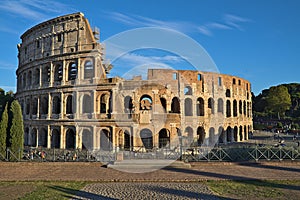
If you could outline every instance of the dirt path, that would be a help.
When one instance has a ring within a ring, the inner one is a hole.
[[[300,163],[294,162],[273,162],[256,164],[258,163],[224,163],[220,162],[214,163],[192,163],[192,168],[187,169],[183,168],[171,168],[161,169],[153,172],[145,173],[127,173],[108,168],[101,167],[101,163],[81,163],[75,162],[63,163],[46,162],[42,163],[34,162],[30,163],[26,162],[8,163],[10,162],[0,162],[0,181],[17,181],[43,180],[88,181],[115,182],[136,181],[163,181],[167,182],[174,181],[188,181],[211,180],[221,180],[225,179],[230,180],[249,180],[253,179],[268,180],[300,180]]]

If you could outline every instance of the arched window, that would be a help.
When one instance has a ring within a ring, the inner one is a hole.
[[[246,109],[247,111],[246,106],[246,101],[243,102],[243,108],[244,114],[246,117]]]
[[[109,95],[107,94],[102,94],[100,100],[100,113],[108,113],[109,101]]]
[[[152,98],[148,95],[143,95],[140,100],[140,110],[151,110],[152,108]]]
[[[52,130],[51,141],[51,148],[60,148],[60,133],[57,129],[53,129],[55,130]]]
[[[110,131],[106,129],[102,129],[100,132],[100,149],[105,151],[109,151],[112,150],[112,135]]]
[[[22,80],[23,84],[23,88],[25,88],[27,83],[26,82],[26,73],[24,73],[23,76],[23,82]]]
[[[184,89],[184,94],[187,95],[192,95],[193,93],[192,92],[192,88],[190,86],[186,86]]]
[[[231,95],[231,93],[229,89],[226,90],[226,95],[225,93],[226,97],[230,97]]]
[[[185,116],[193,116],[193,106],[192,99],[188,98],[186,98],[185,101]]]
[[[89,95],[85,95],[83,96],[82,105],[82,113],[92,113],[92,104],[91,97]]]
[[[166,111],[167,107],[166,109],[167,106],[167,102],[166,99],[161,97],[160,100],[162,106],[164,110],[165,113]]]
[[[82,149],[92,150],[93,148],[93,137],[92,133],[88,130],[84,129],[82,133]]]
[[[239,114],[242,115],[243,114],[242,109],[242,101],[240,99],[239,104]]]
[[[28,146],[29,144],[29,129],[30,128],[26,127],[24,133],[24,146]]]
[[[237,117],[237,102],[235,99],[233,102],[233,116],[236,117]]]
[[[228,142],[232,142],[232,137],[233,139],[232,134],[232,129],[229,125],[226,130],[226,134],[227,138],[226,137],[227,141]]]
[[[31,146],[36,147],[37,145],[37,129],[35,128],[33,128],[31,132]]]
[[[49,66],[45,66],[44,68],[43,66],[42,73],[42,79],[43,83],[46,83],[50,81],[50,77],[51,73],[50,68]]]
[[[172,100],[171,107],[171,112],[174,113],[180,113],[180,106],[179,99],[176,97],[175,96]]]
[[[30,113],[30,103],[32,103],[28,100],[27,99],[26,106],[26,115],[29,115]]]
[[[208,107],[211,111],[211,114],[214,114],[214,99],[213,98],[209,98],[208,101]]]
[[[32,102],[32,113],[33,115],[37,115],[37,112],[38,108],[37,110],[38,104],[38,102],[37,98],[34,98]]]
[[[224,109],[223,99],[221,98],[219,98],[218,101],[218,112],[223,114],[224,113],[223,109]]]
[[[205,137],[205,131],[203,127],[198,127],[197,129],[197,133],[198,139],[197,140],[198,146],[200,146],[204,143]]]
[[[226,102],[226,117],[231,117],[231,103],[228,99]]]
[[[43,128],[39,131],[38,142],[38,146],[45,147],[47,147],[47,137],[48,133],[47,135],[47,130]]]
[[[48,114],[48,97],[42,97],[42,98],[40,106],[40,110],[41,114]]]
[[[34,70],[34,81],[35,79],[34,84],[35,84],[39,85],[40,83],[40,71],[38,68]]]
[[[31,86],[32,82],[32,71],[29,71],[27,81],[28,79],[28,84],[26,85]]]
[[[238,128],[236,125],[234,128],[234,141],[237,142],[238,140]]]
[[[55,64],[54,77],[54,81],[61,81],[63,77],[63,68],[61,64],[57,64],[56,66]]]
[[[73,97],[74,96],[70,95],[67,97],[66,104],[66,114],[73,114],[74,113],[73,110]]]
[[[152,149],[153,147],[153,135],[151,130],[147,129],[143,129],[142,131],[141,129],[140,136],[143,144],[146,149]]]
[[[132,142],[133,144],[133,135],[132,137],[128,131],[124,131],[124,148],[125,150],[129,150],[132,149],[133,145]]]
[[[203,98],[199,97],[197,100],[197,116],[204,116],[205,114],[205,110],[204,112],[205,107],[204,106],[204,102]]]
[[[164,128],[165,129],[161,129],[159,133],[159,148],[163,148],[168,146],[170,142],[170,131]]]
[[[71,62],[69,65],[68,72],[68,80],[75,80],[77,77],[77,64],[75,62]]]
[[[193,138],[194,140],[193,135],[193,129],[190,127],[186,127],[185,132],[185,136],[186,134],[187,138],[184,142],[183,145],[186,146],[191,146],[193,142]]]
[[[76,139],[76,135],[75,131],[71,128],[69,128],[66,133],[66,149],[75,149]]]
[[[59,97],[57,96],[56,96],[54,97],[53,98],[52,113],[55,114],[60,114],[61,110],[61,102]]]
[[[212,126],[209,130],[209,143],[210,145],[214,145],[216,143],[215,130]]]
[[[93,78],[94,76],[94,71],[93,62],[91,61],[86,61],[84,64],[84,79]]]

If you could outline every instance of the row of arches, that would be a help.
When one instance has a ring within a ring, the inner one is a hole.
[[[69,81],[77,79],[78,75],[78,62],[76,61],[69,61],[67,65],[66,66],[68,67],[64,67],[63,62],[53,63],[52,66],[53,66],[51,70],[51,64],[43,65],[44,66],[34,68],[24,72],[18,76],[18,89],[25,88],[27,87],[25,86],[38,85],[42,85],[46,83],[47,83],[46,86],[48,86],[52,75],[54,83],[57,83],[63,81],[61,80]],[[86,79],[94,78],[94,63],[92,59],[87,59],[82,65],[83,78]]]

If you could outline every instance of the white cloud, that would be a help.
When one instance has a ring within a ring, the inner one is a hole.
[[[74,12],[75,10],[73,9],[68,5],[52,0],[43,1],[41,0],[3,0],[0,5],[0,9],[2,12],[9,13],[16,17],[24,18],[32,20],[44,20],[49,17],[53,15],[56,15],[68,12]]]
[[[0,62],[0,69],[3,70],[16,70],[17,66],[13,64],[1,61]]]
[[[203,25],[197,25],[193,23],[184,21],[164,21],[150,18],[137,15],[127,15],[117,12],[105,12],[106,16],[114,20],[129,26],[140,27],[162,27],[174,29],[178,31],[185,32],[197,32],[207,36],[212,36],[214,31],[219,30],[243,30],[241,23],[249,22],[252,20],[235,15],[229,14],[225,14],[223,18],[218,22],[210,22]]]

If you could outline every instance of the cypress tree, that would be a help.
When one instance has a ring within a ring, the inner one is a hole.
[[[14,100],[11,104],[10,112],[11,116],[11,120],[10,135],[9,143],[10,141],[10,149],[15,156],[20,156],[19,159],[23,153],[24,134],[24,130],[22,114],[21,107],[17,100]],[[12,161],[13,160],[15,159],[11,157]]]
[[[7,134],[8,120],[8,103],[7,103],[3,112],[2,115],[1,119],[2,119],[0,123],[0,154],[5,157],[6,145]],[[0,158],[1,160],[1,155]]]

